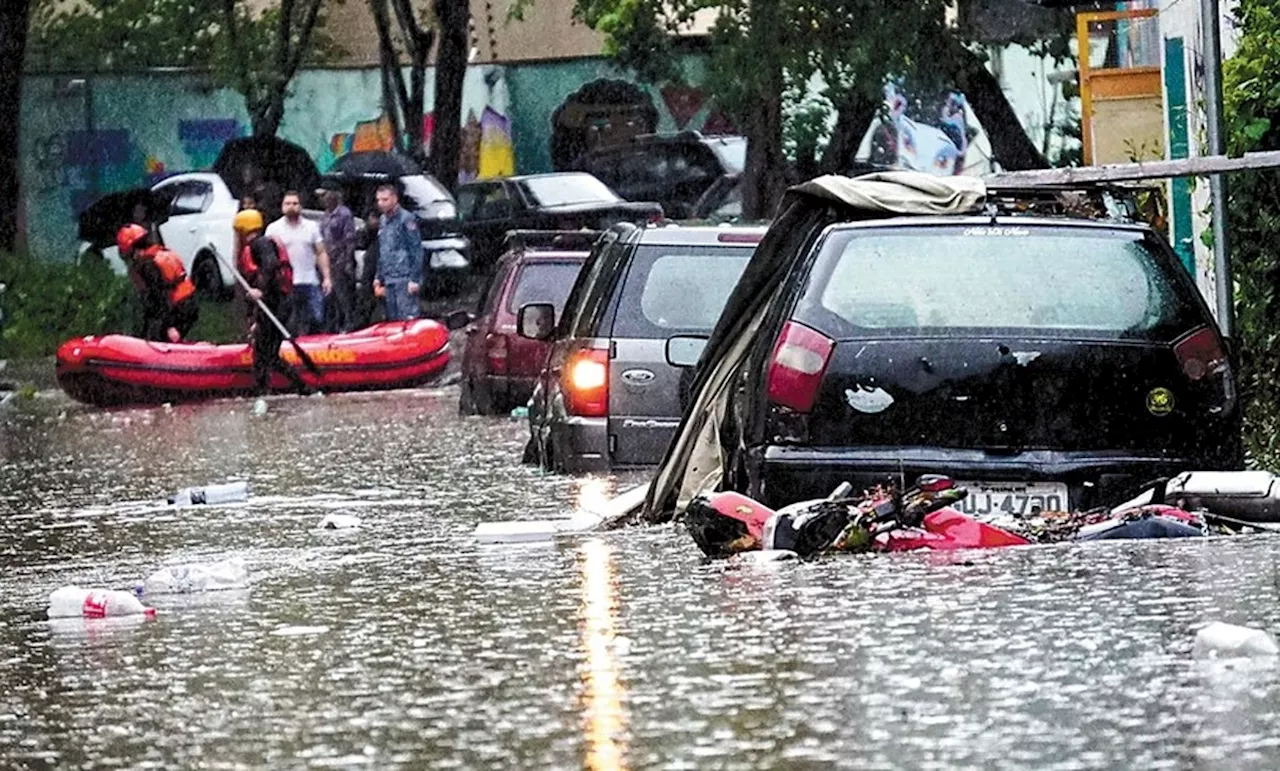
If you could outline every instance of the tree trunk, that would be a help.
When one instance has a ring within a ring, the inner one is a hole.
[[[370,0],[370,5],[379,41],[379,51],[383,110],[391,125],[394,149],[400,151],[405,150],[405,138],[402,128],[401,110],[407,99],[407,91],[391,33],[390,20],[387,8],[387,0]]]
[[[820,164],[820,171],[826,174],[845,173],[849,170],[861,143],[880,106],[880,99],[869,96],[860,89],[853,89],[837,104],[837,117],[833,132]]]
[[[429,161],[433,176],[451,191],[456,189],[459,179],[461,143],[462,93],[467,66],[469,7],[467,0],[435,0],[434,6],[440,33],[436,62],[436,79],[434,111],[434,132],[431,142]]]
[[[3,0],[0,4],[0,61],[5,63],[0,69],[0,104],[9,105],[11,115],[0,121],[0,250],[9,251],[15,248],[18,238],[18,212],[21,205],[20,190],[20,175],[18,106],[21,102],[24,53],[28,29],[30,6],[29,0]]]
[[[760,55],[759,67],[752,77],[753,102],[744,118],[747,140],[746,165],[741,183],[743,188],[743,218],[749,220],[772,218],[785,189],[787,161],[784,153],[782,133],[782,95],[784,88],[783,67],[776,53],[782,50],[781,32],[783,28],[778,0],[754,0],[751,4],[751,49]]]
[[[271,137],[277,134],[284,115],[284,107],[290,85],[310,47],[314,31],[319,21],[322,0],[282,0],[280,24],[277,30],[276,51],[277,70],[262,89],[262,93],[252,97],[246,93],[246,105],[251,116],[253,136],[258,137]],[[299,25],[295,36],[293,27],[295,20]],[[295,15],[302,16],[296,20]]]
[[[953,44],[956,66],[955,85],[965,96],[987,135],[991,145],[993,158],[1006,171],[1048,168],[1050,163],[1031,140],[995,77],[987,68],[979,56],[955,40]]]

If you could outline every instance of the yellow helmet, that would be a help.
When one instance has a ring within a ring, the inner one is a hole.
[[[252,209],[246,209],[237,213],[234,219],[233,225],[236,232],[243,235],[255,231],[261,231],[264,227],[264,221],[263,217],[259,211]]]

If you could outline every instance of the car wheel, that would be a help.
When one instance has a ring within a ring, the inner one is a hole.
[[[198,295],[202,300],[222,301],[230,298],[230,293],[223,283],[221,274],[215,257],[207,252],[202,252],[196,259],[192,271],[192,280],[196,287]]]

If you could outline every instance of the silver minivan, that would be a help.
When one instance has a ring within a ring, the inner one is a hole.
[[[692,370],[669,364],[666,346],[710,334],[729,295],[766,228],[762,227],[640,227],[621,223],[607,230],[597,241],[574,286],[559,319],[551,306],[534,304],[520,308],[520,335],[551,341],[550,353],[529,406],[530,436],[525,459],[552,470],[577,472],[656,464],[664,454],[682,414],[681,393]]]

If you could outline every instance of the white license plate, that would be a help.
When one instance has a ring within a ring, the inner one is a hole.
[[[1009,515],[1016,516],[1033,514],[1039,511],[1067,511],[1069,504],[1066,485],[1061,483],[983,482],[957,481],[955,485],[968,489],[968,496],[953,507],[967,514],[976,515]]]

